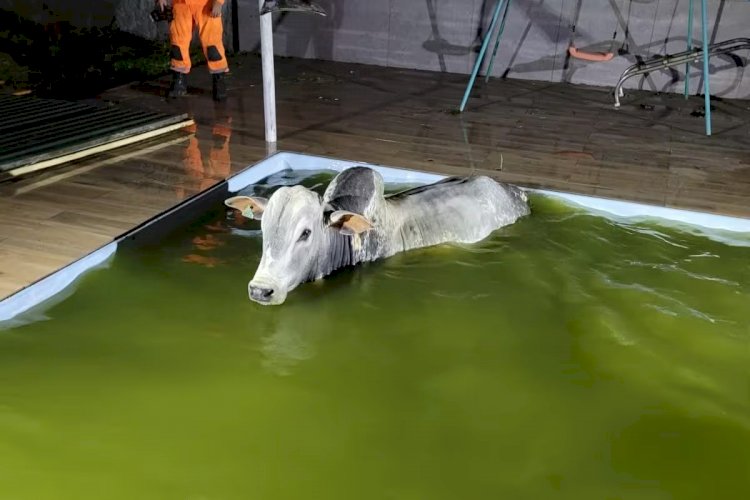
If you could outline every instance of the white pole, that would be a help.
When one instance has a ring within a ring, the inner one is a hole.
[[[276,143],[277,139],[275,97],[274,53],[273,48],[272,14],[268,13],[260,16],[260,31],[264,104],[265,139],[267,143]],[[264,3],[264,0],[259,0],[259,13]]]

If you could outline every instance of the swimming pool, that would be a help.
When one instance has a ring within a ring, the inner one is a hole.
[[[693,214],[553,193],[532,193],[532,215],[477,245],[424,248],[346,271],[294,290],[282,307],[266,308],[248,302],[245,288],[260,257],[259,223],[238,218],[220,203],[228,193],[250,190],[264,194],[285,183],[324,187],[333,172],[349,166],[348,162],[282,153],[127,235],[23,296],[2,305],[6,320],[0,334],[0,498],[577,498],[685,498],[744,497],[750,490],[750,281],[748,228],[744,220],[701,216],[702,227],[688,225]],[[437,180],[433,175],[383,168],[390,189]],[[75,279],[91,263],[98,267]]]

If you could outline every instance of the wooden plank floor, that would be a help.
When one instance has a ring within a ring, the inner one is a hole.
[[[703,136],[703,119],[692,115],[702,107],[702,99],[642,93],[627,95],[622,109],[614,110],[609,90],[515,80],[495,80],[477,90],[466,113],[455,114],[467,77],[328,62],[279,59],[276,66],[279,132],[278,149],[454,174],[482,173],[519,184],[669,206],[750,217],[750,101],[714,101],[714,137]],[[114,89],[101,97],[142,109],[188,112],[197,122],[196,130],[121,149],[10,184],[0,185],[0,297],[9,295],[118,236],[125,231],[266,156],[259,58],[250,54],[234,60],[228,103],[216,105],[210,100],[210,81],[204,68],[196,68],[191,76],[191,96],[174,103],[160,98],[168,80]]]

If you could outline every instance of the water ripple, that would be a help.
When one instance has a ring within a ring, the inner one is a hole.
[[[712,323],[736,324],[736,322],[714,317],[707,313],[701,311],[690,306],[675,298],[665,294],[655,289],[640,283],[626,283],[620,282],[603,273],[594,271],[609,287],[635,291],[654,296],[662,300],[676,309],[675,314],[681,314],[685,313],[696,318]]]
[[[685,275],[691,278],[704,281],[710,281],[719,283],[733,287],[739,287],[742,285],[738,282],[729,280],[715,276],[710,276],[703,274],[695,273],[682,268],[675,264],[668,264],[648,263],[630,260],[626,260],[624,263],[631,266],[658,270],[666,272],[673,272]]]

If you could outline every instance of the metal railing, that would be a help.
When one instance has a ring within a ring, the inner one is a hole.
[[[683,64],[694,63],[702,60],[704,55],[703,48],[697,48],[635,64],[626,69],[619,78],[614,90],[615,108],[620,107],[620,99],[624,94],[622,87],[625,81],[635,76],[649,73]],[[709,45],[709,56],[730,53],[745,49],[750,50],[750,38],[736,38]]]

